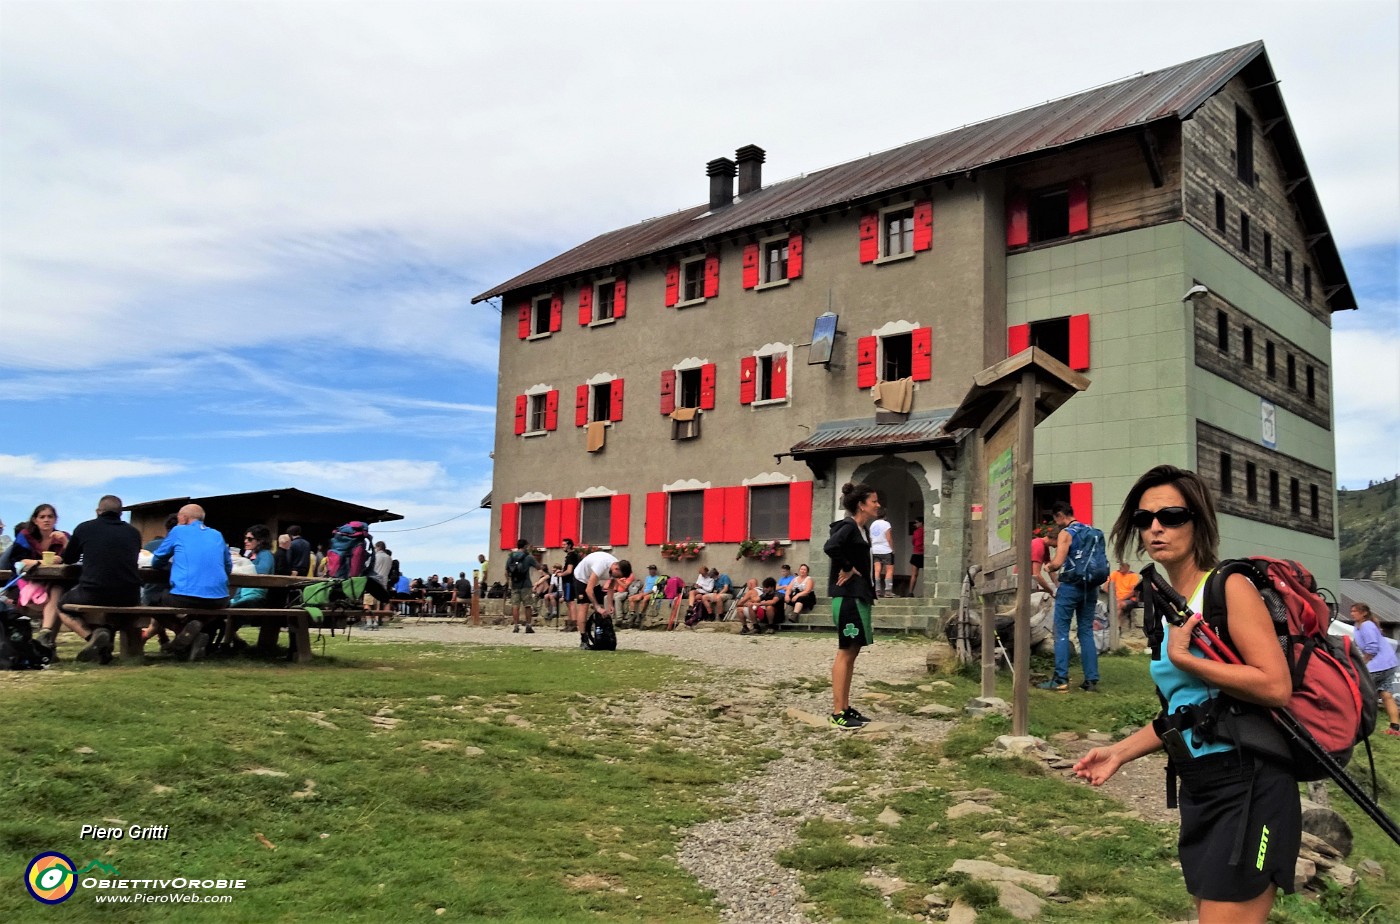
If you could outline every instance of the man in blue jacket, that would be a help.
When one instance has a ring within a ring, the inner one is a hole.
[[[206,526],[202,507],[190,503],[178,511],[178,522],[154,554],[156,565],[171,563],[170,588],[159,601],[159,605],[192,610],[215,610],[227,608],[229,604],[228,578],[233,568],[229,549],[221,533]],[[199,659],[207,642],[201,620],[189,617],[172,643],[170,652],[178,657],[188,656],[190,660]]]

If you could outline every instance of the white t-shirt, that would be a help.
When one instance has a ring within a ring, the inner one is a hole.
[[[890,534],[892,530],[891,524],[883,519],[877,519],[869,525],[869,533],[871,544],[871,552],[876,555],[893,554],[893,550],[890,540]]]
[[[587,555],[578,563],[573,572],[575,579],[584,584],[588,582],[590,574],[596,575],[600,582],[609,579],[611,566],[618,561],[614,556],[604,551],[596,551]]]

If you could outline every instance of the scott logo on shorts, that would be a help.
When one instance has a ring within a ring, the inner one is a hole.
[[[1264,866],[1267,850],[1269,831],[1268,826],[1263,826],[1261,834],[1261,838],[1257,856],[1256,868],[1261,871]]]

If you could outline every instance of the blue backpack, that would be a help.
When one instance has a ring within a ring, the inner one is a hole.
[[[1060,574],[1061,582],[1076,585],[1098,586],[1108,578],[1110,570],[1107,560],[1104,535],[1101,530],[1076,521],[1066,528],[1071,534],[1071,544]]]

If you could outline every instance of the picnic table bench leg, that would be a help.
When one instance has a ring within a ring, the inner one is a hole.
[[[280,627],[273,621],[265,619],[260,622],[257,645],[258,650],[265,652],[275,652],[277,648],[277,643]]]
[[[144,659],[144,635],[142,627],[138,625],[138,618],[129,616],[122,619],[119,626],[120,637],[121,641],[120,656],[123,661]]]
[[[294,647],[295,655],[294,660],[298,663],[305,663],[311,661],[311,653],[309,635],[310,617],[308,613],[303,612],[298,614],[290,614],[288,630]]]

